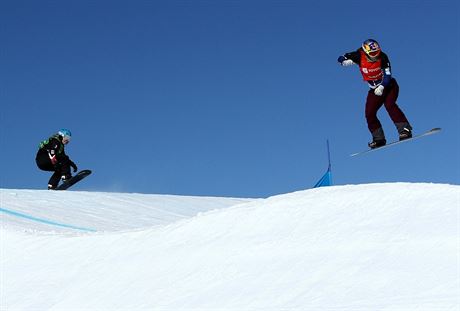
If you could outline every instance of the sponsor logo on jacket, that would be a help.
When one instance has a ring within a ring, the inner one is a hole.
[[[360,69],[362,75],[364,80],[366,81],[379,80],[383,78],[383,71],[381,67],[381,61],[379,58],[377,61],[373,62],[369,61],[366,55],[362,50],[360,53],[361,54]]]

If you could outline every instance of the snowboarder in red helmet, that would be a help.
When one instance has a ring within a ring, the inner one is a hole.
[[[396,80],[392,75],[390,62],[388,56],[382,51],[378,42],[372,39],[368,39],[363,42],[361,47],[354,51],[346,53],[338,58],[338,62],[343,66],[358,65],[363,78],[368,84],[369,88],[365,108],[365,114],[369,130],[372,135],[372,141],[367,144],[371,149],[386,145],[385,135],[381,124],[377,116],[378,110],[384,105],[399,134],[399,140],[407,139],[412,137],[412,127],[405,115],[396,103],[399,92],[399,86]]]

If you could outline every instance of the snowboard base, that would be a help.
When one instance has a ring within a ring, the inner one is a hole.
[[[350,156],[353,157],[359,155],[386,148],[402,143],[407,142],[426,136],[430,135],[435,134],[441,131],[441,128],[434,128],[421,134],[416,135],[411,138],[406,139],[401,141],[394,141],[387,144],[383,146],[372,149],[370,149],[363,151],[351,154]]]
[[[67,181],[62,183],[62,184],[55,188],[55,190],[65,190],[69,188],[73,185],[80,181],[91,174],[91,170],[82,170],[72,177]]]

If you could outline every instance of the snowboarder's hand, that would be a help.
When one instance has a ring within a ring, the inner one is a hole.
[[[51,162],[53,165],[57,164],[57,160],[55,155],[51,156],[50,157]]]
[[[351,59],[347,59],[343,56],[341,56],[338,58],[338,62],[343,66],[349,66],[354,64],[354,63]]]
[[[76,164],[75,163],[71,161],[70,164],[71,168],[72,167],[74,171],[74,173],[77,172],[78,169]]]
[[[379,85],[378,87],[374,89],[374,94],[378,96],[382,96],[384,88],[384,86],[383,85]]]
[[[58,161],[57,160],[54,150],[50,150],[49,152],[48,150],[48,155],[52,164],[55,165],[56,165]]]

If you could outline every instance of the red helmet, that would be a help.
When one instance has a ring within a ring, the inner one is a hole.
[[[369,58],[373,60],[377,58],[380,54],[381,53],[381,49],[380,46],[376,40],[371,39],[367,39],[367,40],[363,42],[362,47],[363,51],[367,54]]]

